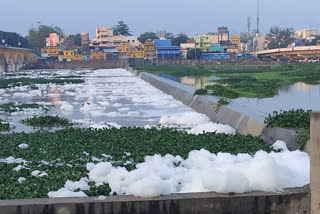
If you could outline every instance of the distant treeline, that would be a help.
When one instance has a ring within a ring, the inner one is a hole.
[[[12,32],[8,32],[0,31],[0,45],[4,45],[5,44],[8,46],[14,47],[29,48],[28,40],[25,38],[16,33]],[[5,43],[3,44],[3,39]]]

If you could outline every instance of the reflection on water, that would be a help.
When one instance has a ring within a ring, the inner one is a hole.
[[[201,76],[197,77],[187,76],[181,78],[181,83],[196,87],[197,88],[203,88],[208,85],[212,85],[214,83],[211,81],[220,79],[222,78],[213,75],[211,76]]]
[[[255,98],[238,98],[233,100],[228,106],[236,110],[244,113],[249,116],[262,120],[270,113],[274,111],[295,109],[314,110],[320,110],[320,85],[311,85],[303,83],[295,83],[295,84],[281,88],[278,95],[271,98],[265,98],[261,99]]]
[[[207,76],[189,76],[179,77],[169,76],[171,75],[158,74],[158,76],[175,81],[181,83],[188,85],[193,86],[197,88],[203,88],[208,85],[212,85],[213,84],[212,81],[215,80],[221,79],[221,77],[213,76],[215,75]]]
[[[233,109],[260,120],[264,120],[264,118],[274,111],[285,110],[297,109],[312,110],[320,110],[320,85],[312,85],[300,82],[292,85],[281,88],[278,95],[271,98],[265,98],[261,99],[255,98],[238,98],[233,100],[228,106]],[[212,84],[211,80],[216,80],[220,77],[212,76],[201,76],[197,77],[188,76],[180,78],[178,82],[199,88],[203,88],[208,85]],[[213,100],[217,102],[219,99],[219,97],[212,97]],[[177,81],[177,80],[171,78],[167,76],[167,78]]]

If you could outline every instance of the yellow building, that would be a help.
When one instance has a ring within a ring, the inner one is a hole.
[[[46,54],[51,57],[58,57],[59,53],[59,47],[46,47],[42,49],[41,50],[41,54]]]
[[[62,53],[64,53],[64,55],[67,60],[68,61],[73,60],[75,53],[74,55],[74,50],[66,50]]]
[[[93,52],[91,53],[90,54],[90,59],[93,60],[104,60],[104,53],[102,52]]]
[[[147,40],[143,45],[144,58],[152,58],[156,57],[157,53],[156,48],[156,44],[154,44],[151,40]]]
[[[74,55],[73,60],[74,61],[83,61],[83,55]]]
[[[238,35],[232,35],[231,38],[231,42],[233,45],[237,45],[238,49],[242,50],[241,49],[241,43],[240,36]]]
[[[116,49],[121,52],[120,57],[121,59],[126,58],[144,58],[144,49],[141,47],[132,47],[130,43],[126,43],[125,45],[117,46],[117,48]]]

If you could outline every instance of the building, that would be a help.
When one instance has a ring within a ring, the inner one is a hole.
[[[155,58],[157,55],[156,44],[154,43],[152,42],[154,41],[148,40],[143,44],[144,58]]]
[[[105,59],[105,55],[104,52],[91,52],[90,55],[90,60],[104,60]],[[87,61],[86,59],[85,61]]]
[[[127,43],[128,43],[133,47],[137,47],[141,45],[141,42],[139,41],[137,36],[126,36],[126,38],[125,38]]]
[[[161,38],[165,38],[167,32],[165,31],[167,30],[158,30],[156,33],[157,37],[161,39]]]
[[[143,47],[139,46],[135,47],[129,44],[129,42],[125,44],[127,45],[121,46],[119,46],[115,49],[120,52],[119,57],[119,59],[130,58],[144,58],[144,52]]]
[[[57,33],[52,33],[50,34],[49,35],[49,39],[47,40],[48,42],[47,41],[47,46],[53,47],[57,47],[59,44],[60,43],[59,36]]]
[[[188,52],[193,49],[195,49],[195,44],[193,39],[193,41],[193,43],[183,43],[180,45],[181,55],[182,59],[187,59]],[[192,40],[188,40],[187,42],[192,41]]]
[[[41,55],[44,55],[50,57],[58,57],[59,53],[59,47],[51,46],[47,47],[46,47],[42,49],[41,50]]]
[[[65,41],[66,45],[66,50],[75,50],[75,41],[73,36],[68,36],[70,37],[67,37]]]
[[[295,32],[294,37],[297,39],[310,40],[312,36],[313,37],[318,35],[318,30],[310,29],[302,29],[304,30],[299,30]]]
[[[232,35],[230,39],[231,43],[231,44],[236,45],[239,50],[241,50],[241,44],[240,35]]]
[[[208,34],[204,34],[196,35],[194,41],[195,39],[195,46],[198,50],[199,49],[204,52],[210,52],[211,46],[213,44],[219,44],[219,38],[218,34],[214,33],[206,33]]]
[[[200,55],[200,60],[225,60],[229,59],[229,55],[226,53],[202,53],[201,57]]]
[[[218,30],[218,38],[219,42],[224,41],[229,41],[229,31],[227,27],[221,26],[223,27],[219,27]]]
[[[212,44],[211,47],[210,52],[217,53],[222,53],[226,52],[225,49],[226,48],[218,44]]]
[[[89,33],[85,32],[82,32],[81,35],[81,47],[88,47],[90,43],[89,37]]]
[[[264,35],[260,34],[256,34],[256,35],[253,40],[254,50],[255,51],[262,51],[266,49],[266,40]]]
[[[93,40],[93,46],[104,48],[105,47],[112,47],[114,46],[113,37],[114,33],[112,28],[106,27],[96,27],[96,34],[94,39]]]
[[[180,47],[176,46],[172,46],[172,41],[170,40],[154,40],[153,43],[155,43],[157,48],[157,58],[160,60],[171,60],[180,59],[181,55]]]
[[[74,54],[74,50],[65,50],[64,52],[63,50],[63,55],[66,60],[68,61],[72,61],[74,57],[75,53]]]

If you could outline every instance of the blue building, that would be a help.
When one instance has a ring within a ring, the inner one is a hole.
[[[212,44],[211,47],[211,52],[218,53],[222,53],[226,52],[224,47],[219,45],[220,44]]]
[[[200,55],[200,60],[225,60],[229,59],[229,57],[227,53],[202,53],[201,57]]]
[[[181,58],[181,54],[180,47],[176,46],[172,46],[172,44],[171,40],[156,40],[152,41],[156,44],[157,50],[157,58],[160,60],[172,60],[179,59]]]

